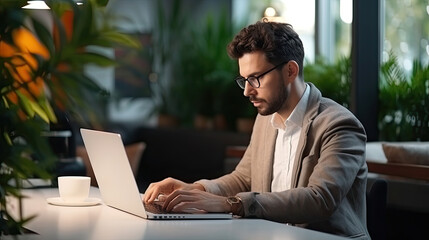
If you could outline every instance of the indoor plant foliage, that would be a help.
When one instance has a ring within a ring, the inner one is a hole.
[[[83,115],[82,109],[90,109],[86,101],[91,101],[102,93],[106,93],[94,81],[85,75],[84,68],[86,64],[95,64],[101,66],[109,66],[115,64],[114,60],[92,51],[92,46],[109,47],[119,43],[130,46],[136,46],[136,42],[124,35],[117,32],[108,23],[99,21],[104,9],[98,2],[89,0],[79,7],[72,1],[47,1],[53,23],[55,29],[50,29],[36,18],[30,11],[22,8],[28,2],[21,0],[0,0],[0,89],[1,93],[0,114],[0,234],[13,234],[21,232],[22,226],[28,219],[23,219],[20,213],[12,216],[6,206],[7,197],[12,196],[18,198],[19,206],[13,206],[19,210],[23,196],[20,191],[22,181],[31,177],[37,177],[47,179],[51,177],[50,172],[55,159],[46,139],[40,134],[51,123],[55,123],[57,120],[53,109],[72,112],[76,115]]]
[[[187,26],[187,20],[182,10],[181,0],[174,0],[170,7],[166,7],[164,1],[158,1],[156,18],[154,19],[156,32],[154,30],[153,37],[154,42],[153,49],[153,58],[156,75],[156,79],[152,80],[154,84],[152,90],[154,94],[154,113],[159,114],[159,125],[164,127],[169,125],[174,126],[178,124],[179,116],[180,115],[179,102],[182,96],[180,93],[176,92],[177,78],[172,70],[177,62],[180,61],[180,55],[175,52],[179,48],[181,39],[187,38],[185,34]]]
[[[415,60],[410,74],[406,74],[405,70],[399,64],[396,56],[391,52],[387,61],[382,63],[380,68],[379,93],[379,116],[378,123],[380,135],[378,139],[386,141],[427,141],[429,137],[429,65],[424,66],[421,62]],[[335,63],[331,64],[322,59],[318,59],[313,63],[307,63],[304,67],[304,77],[306,81],[313,82],[321,91],[323,95],[336,101],[346,107],[350,106],[349,101],[351,81],[351,63],[350,58],[343,57]]]
[[[222,10],[218,17],[211,12],[202,20],[200,25],[195,25],[189,31],[189,37],[182,40],[179,50],[180,59],[174,73],[182,79],[176,87],[177,91],[182,93],[183,97],[180,101],[182,110],[182,120],[188,123],[193,122],[199,128],[210,128],[210,124],[197,124],[195,117],[203,118],[209,122],[214,120],[213,118],[221,116],[229,117],[228,122],[235,121],[237,110],[244,105],[237,106],[235,99],[230,99],[234,95],[245,100],[245,104],[250,105],[243,95],[233,79],[238,75],[238,70],[237,63],[228,56],[226,49],[229,42],[233,39],[235,31],[228,19],[226,10]]]
[[[411,72],[408,76],[402,67],[400,67],[395,56],[391,53],[389,56],[389,60],[382,64],[381,68],[380,83],[380,111],[379,118],[380,140],[393,141],[405,141],[416,140],[425,141],[429,140],[429,65],[423,66],[421,62],[414,60],[413,67]]]
[[[228,11],[223,10],[218,13],[208,12],[201,17],[190,16],[186,15],[180,1],[174,0],[169,8],[161,1],[157,1],[156,28],[154,35],[154,65],[157,70],[157,80],[154,85],[155,112],[159,114],[159,119],[167,114],[174,117],[176,126],[193,127],[200,129],[234,129],[235,118],[245,115],[254,118],[256,115],[256,111],[242,94],[242,92],[233,80],[238,74],[237,63],[228,56],[226,49],[227,45],[232,39],[237,30],[233,28],[228,16]]]
[[[335,62],[331,64],[322,58],[317,58],[314,63],[306,63],[304,67],[304,79],[309,82],[311,82],[317,86],[321,91],[323,95],[329,98],[346,107],[350,107],[350,102],[349,95],[350,97],[351,75],[351,59],[348,57],[342,57]]]

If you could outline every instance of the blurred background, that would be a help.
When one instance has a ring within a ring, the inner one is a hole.
[[[381,143],[385,141],[417,143],[429,140],[429,2],[425,0],[213,0],[60,0],[45,1],[0,1],[0,53],[1,87],[0,120],[0,221],[4,221],[6,194],[22,197],[16,189],[39,186],[24,186],[28,179],[44,178],[43,186],[55,186],[55,177],[63,175],[92,175],[93,185],[97,185],[78,128],[84,127],[121,133],[140,191],[144,192],[149,183],[168,177],[173,177],[189,182],[204,178],[216,178],[233,170],[249,142],[256,111],[233,80],[238,74],[238,63],[227,56],[226,46],[240,29],[265,17],[278,21],[290,23],[302,39],[305,51],[304,80],[315,84],[323,94],[352,111],[363,124],[368,135],[367,156],[374,152],[368,148],[374,142],[382,156]],[[415,164],[396,165],[388,162],[367,164],[370,172],[391,175],[387,199],[388,234],[391,239],[418,239],[427,235],[428,207],[428,166]],[[12,231],[7,227],[0,229],[0,233]],[[402,157],[407,162],[415,157]],[[398,176],[406,177],[399,182]]]
[[[305,0],[301,1],[283,0],[231,0],[209,1],[181,0],[110,0],[105,9],[117,18],[112,21],[125,33],[135,35],[143,45],[140,51],[118,48],[103,50],[121,62],[121,66],[108,68],[88,67],[86,72],[113,95],[103,107],[105,115],[103,119],[106,123],[122,123],[153,126],[165,126],[250,132],[249,128],[238,124],[244,118],[253,118],[256,112],[232,80],[238,73],[237,63],[229,59],[225,49],[227,44],[241,28],[266,16],[270,16],[291,24],[303,40],[305,51],[305,80],[313,82],[321,89],[323,94],[352,109],[352,105],[367,104],[361,97],[352,99],[352,54],[353,36],[352,31],[353,13],[366,15],[366,11],[353,11],[353,0]],[[368,32],[362,32],[363,38],[372,38],[371,28],[375,28],[379,35],[375,36],[378,46],[378,53],[365,53],[365,42],[358,53],[379,63],[379,74],[370,80],[378,82],[377,96],[368,95],[374,102],[368,108],[375,104],[377,113],[368,120],[364,112],[355,112],[364,124],[373,140],[422,140],[428,138],[428,80],[423,78],[418,84],[411,81],[415,77],[417,65],[427,67],[429,59],[429,8],[427,0],[383,0],[378,3],[378,16],[367,26]],[[400,94],[412,86],[393,84],[400,80],[408,81],[409,85],[420,84],[423,93],[416,96],[404,96]],[[383,67],[393,67],[402,74],[391,80],[387,80],[390,69],[382,72]],[[360,20],[359,16],[355,16],[355,21]],[[372,134],[374,125],[377,131]],[[418,125],[419,131],[414,130]],[[400,103],[396,101],[409,101]]]

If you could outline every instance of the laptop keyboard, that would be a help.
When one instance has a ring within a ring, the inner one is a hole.
[[[144,204],[146,211],[156,214],[165,214],[169,213],[167,212],[166,211],[162,209],[162,205],[156,203],[152,203],[148,204],[144,203]]]

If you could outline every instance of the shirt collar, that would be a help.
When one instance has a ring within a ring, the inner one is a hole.
[[[290,116],[283,122],[282,118],[280,116],[277,112],[273,114],[271,120],[272,128],[285,130],[286,126],[286,123],[289,122],[298,126],[302,127],[303,120],[309,97],[310,88],[308,84],[306,84],[306,88],[303,95],[298,103],[295,107]]]

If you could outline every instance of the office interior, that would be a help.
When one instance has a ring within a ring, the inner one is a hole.
[[[50,126],[50,131],[70,131],[71,135],[66,135],[68,149],[58,146],[64,143],[53,137],[49,139],[60,157],[75,157],[79,162],[63,164],[55,174],[90,175],[88,163],[79,133],[80,126],[121,133],[125,144],[135,153],[135,176],[141,192],[145,190],[149,183],[171,176],[187,181],[217,177],[232,170],[240,157],[240,150],[249,142],[255,111],[233,80],[238,74],[238,64],[226,56],[226,45],[240,28],[266,17],[291,24],[303,40],[305,52],[304,80],[312,82],[321,89],[322,94],[333,99],[352,111],[364,125],[367,132],[369,146],[367,152],[370,180],[383,179],[387,183],[384,194],[375,195],[386,200],[376,207],[379,234],[372,239],[424,239],[429,233],[429,155],[421,157],[426,160],[421,163],[407,162],[408,158],[392,163],[382,148],[385,143],[409,147],[429,149],[429,23],[429,2],[422,0],[298,0],[110,0],[105,7],[113,25],[122,33],[132,36],[142,45],[137,49],[119,47],[95,49],[116,60],[118,64],[110,67],[86,66],[85,73],[110,94],[101,101],[90,100],[97,120],[76,119],[67,111],[57,111],[59,122]]]

